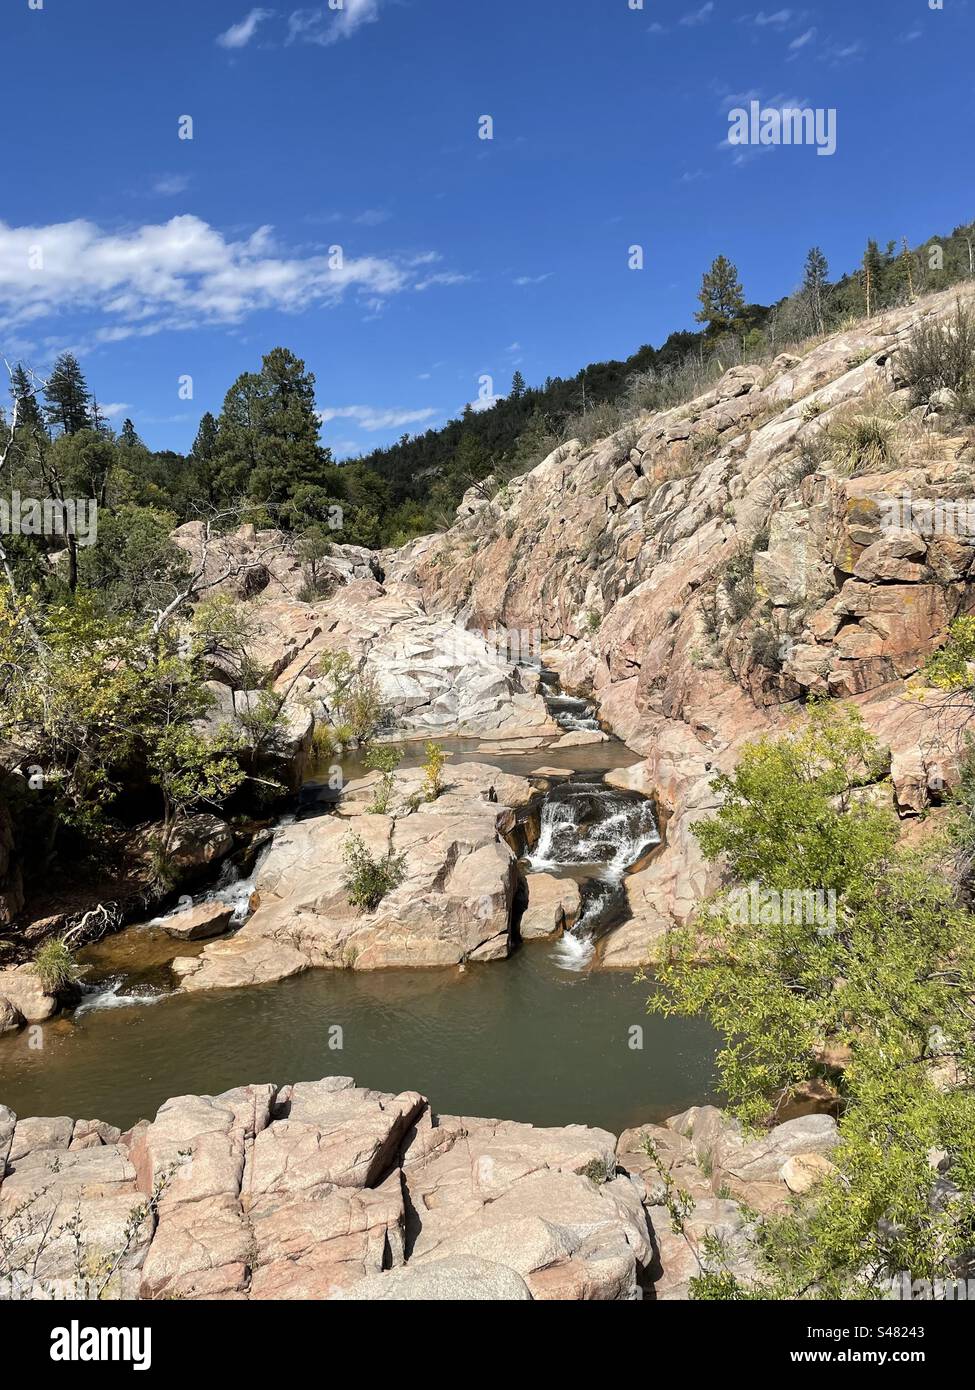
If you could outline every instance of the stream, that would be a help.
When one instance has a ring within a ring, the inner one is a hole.
[[[648,984],[636,984],[629,973],[589,970],[599,936],[626,916],[625,874],[660,842],[651,800],[606,785],[605,772],[634,763],[634,753],[612,737],[604,742],[524,753],[477,754],[478,740],[441,740],[455,760],[483,760],[503,771],[526,776],[539,766],[562,765],[572,776],[551,781],[541,803],[539,836],[523,861],[524,870],[574,878],[581,887],[578,921],[558,939],[521,944],[506,962],[437,969],[366,972],[313,970],[296,978],[262,986],[196,994],[173,993],[169,961],[201,950],[204,943],[174,942],[156,922],[127,929],[81,952],[87,993],[73,1014],[0,1040],[0,1101],[21,1114],[97,1117],[125,1126],[154,1113],[161,1101],[178,1094],[212,1094],[249,1081],[298,1081],[338,1073],[380,1090],[419,1089],[443,1112],[493,1116],[544,1124],[587,1123],[613,1130],[658,1119],[711,1097],[715,1036],[702,1020],[665,1019],[645,1014]],[[545,696],[556,723],[568,731],[600,729],[593,705],[555,690]],[[245,920],[252,884],[225,866],[222,878],[204,896],[233,904],[237,922]],[[303,788],[298,815],[328,813],[327,778],[319,777]],[[422,743],[404,745],[403,767],[423,761]],[[342,761],[346,780],[362,774],[356,755]]]

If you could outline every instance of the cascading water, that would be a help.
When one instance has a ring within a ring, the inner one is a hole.
[[[192,899],[193,906],[216,902],[231,908],[231,926],[241,926],[250,914],[257,873],[271,846],[270,836],[256,856],[250,874],[242,878],[239,865],[230,859],[224,862],[215,885]],[[155,1003],[172,993],[171,988],[154,980],[150,988],[133,988],[130,978],[124,974],[114,974],[91,983],[81,982],[82,998],[75,1012],[76,1018],[94,1010],[118,1008]],[[182,900],[175,908],[143,924],[145,928],[162,928],[167,920],[185,910],[186,902]],[[295,816],[288,814],[278,820],[275,830],[294,822]]]
[[[561,967],[579,971],[590,961],[600,931],[625,905],[623,879],[626,871],[660,840],[650,800],[606,786],[600,776],[581,774],[550,790],[542,806],[539,838],[526,860],[532,871],[564,874],[581,880],[581,907],[576,923],[558,941],[552,956]]]
[[[588,700],[559,694],[546,696],[546,704],[555,722],[565,731],[600,731],[600,725],[596,716],[594,707]]]

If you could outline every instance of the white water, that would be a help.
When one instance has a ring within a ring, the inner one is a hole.
[[[258,853],[251,874],[246,878],[241,878],[238,866],[228,860],[223,864],[217,883],[211,888],[193,898],[194,907],[216,901],[232,908],[231,927],[241,926],[250,914],[250,905],[259,868],[270,849],[271,839]],[[102,983],[87,990],[75,1012],[75,1018],[95,1010],[120,1008],[155,1003],[167,997],[170,991],[120,993],[126,982],[123,975],[107,984]],[[145,923],[144,927],[161,927],[168,920],[184,911],[186,905],[184,900],[167,913],[158,916]],[[275,825],[275,830],[294,822],[294,815],[285,815]]]
[[[659,840],[651,801],[617,793],[600,782],[579,780],[561,785],[543,804],[538,841],[526,860],[533,871],[550,872],[591,865],[592,874],[583,887],[582,907],[578,919],[553,947],[552,960],[562,969],[581,972],[593,957],[599,924],[621,900],[625,871]]]
[[[103,985],[85,994],[75,1010],[74,1017],[78,1018],[84,1014],[96,1010],[153,1004],[167,997],[167,992],[118,994],[125,982],[125,977],[121,976],[108,985]]]

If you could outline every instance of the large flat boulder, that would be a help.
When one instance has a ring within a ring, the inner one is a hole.
[[[430,967],[506,958],[510,950],[512,913],[517,887],[516,857],[501,833],[513,828],[516,808],[526,805],[534,794],[529,782],[481,764],[466,763],[446,768],[444,793],[433,801],[423,801],[420,770],[397,776],[391,814],[369,814],[379,780],[375,776],[348,784],[337,813],[295,823],[279,830],[255,880],[261,906],[235,936],[207,945],[198,957],[177,959],[173,966],[184,990],[197,991],[280,979],[311,967],[369,969]],[[353,835],[358,835],[374,862],[390,856],[402,859],[403,878],[372,910],[350,904],[343,882],[346,870],[345,852]]]

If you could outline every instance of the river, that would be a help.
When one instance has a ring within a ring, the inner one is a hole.
[[[366,972],[317,970],[272,985],[192,994],[173,993],[168,961],[202,947],[175,942],[156,926],[132,927],[82,953],[88,994],[73,1015],[0,1039],[0,1101],[21,1114],[96,1117],[124,1126],[153,1115],[161,1101],[178,1094],[212,1094],[246,1082],[311,1080],[327,1074],[353,1075],[360,1084],[387,1091],[420,1089],[439,1111],[551,1124],[588,1123],[613,1130],[655,1120],[712,1097],[715,1036],[704,1022],[646,1015],[648,983],[636,983],[630,973],[590,970],[594,940],[627,910],[623,874],[658,840],[651,802],[605,785],[603,772],[637,760],[617,739],[577,748],[510,755],[478,755],[472,742],[449,740],[443,746],[456,758],[474,758],[522,775],[546,763],[573,768],[573,778],[554,782],[542,805],[540,834],[524,867],[573,876],[583,887],[582,909],[574,930],[558,940],[524,943],[504,962],[431,970]],[[552,711],[565,728],[598,728],[593,708],[566,696],[551,696]],[[303,813],[314,813],[325,772],[305,788]],[[422,759],[422,745],[407,745],[407,762]],[[343,766],[347,777],[360,772],[352,759]]]

